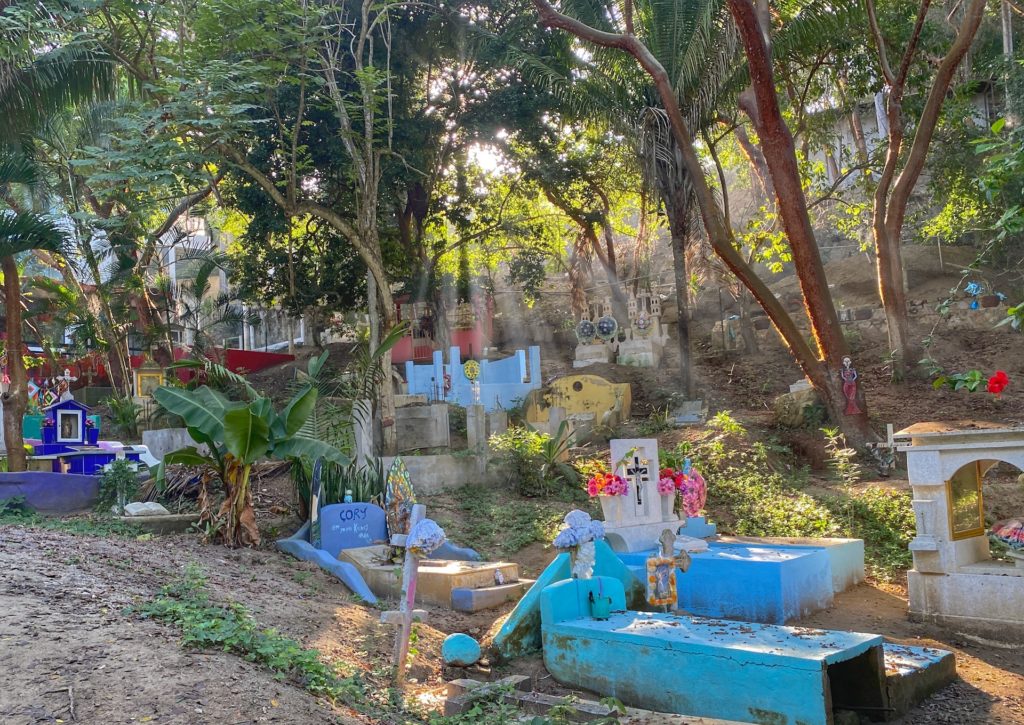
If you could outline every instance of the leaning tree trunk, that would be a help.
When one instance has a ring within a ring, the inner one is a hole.
[[[3,425],[9,472],[23,471],[28,467],[22,432],[22,423],[28,402],[27,375],[22,354],[22,316],[19,274],[16,259],[12,256],[5,256],[0,262],[4,276],[4,284],[6,315],[6,345],[10,383],[8,391],[3,394]]]

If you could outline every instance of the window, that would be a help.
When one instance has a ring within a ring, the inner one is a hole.
[[[82,426],[82,419],[83,415],[82,411],[76,410],[58,410],[56,423],[57,429],[57,442],[72,442],[79,443],[83,441]]]
[[[981,481],[981,462],[974,462],[959,469],[947,482],[947,496],[949,507],[950,525],[953,541],[983,535],[985,531]]]

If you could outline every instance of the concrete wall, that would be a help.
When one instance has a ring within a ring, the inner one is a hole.
[[[486,465],[486,459],[472,456],[429,455],[427,456],[403,456],[402,459],[408,469],[413,488],[417,495],[436,493],[443,490],[461,487],[467,485],[495,485],[502,480],[500,472],[489,470]],[[385,470],[389,469],[394,459],[393,457],[383,457],[383,466]]]
[[[170,429],[147,430],[142,431],[142,442],[156,459],[162,459],[168,453],[184,447],[197,445],[185,428],[168,428]],[[201,451],[206,449],[205,445],[200,447]]]
[[[449,447],[450,437],[448,407],[446,403],[429,405],[416,405],[396,408],[395,415],[399,452],[426,448]]]
[[[478,380],[480,387],[480,402],[488,412],[498,409],[507,409],[512,407],[532,390],[540,388],[540,348],[532,345],[528,351],[518,350],[513,356],[495,361],[480,360],[480,374]],[[435,351],[432,363],[416,365],[410,361],[406,363],[406,376],[408,393],[425,395],[432,400],[443,399],[466,407],[474,402],[471,382],[465,377],[459,347],[452,347],[449,352],[449,364],[444,365],[442,351]],[[445,374],[449,375],[451,388],[444,392]]]

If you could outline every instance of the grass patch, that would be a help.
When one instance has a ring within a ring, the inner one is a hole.
[[[200,649],[216,649],[231,653],[270,669],[278,679],[291,682],[315,695],[353,705],[363,700],[363,689],[357,678],[340,676],[333,667],[322,661],[317,650],[302,647],[300,643],[273,630],[261,628],[244,606],[238,603],[218,604],[210,600],[203,572],[194,564],[189,564],[181,579],[163,588],[156,599],[133,610],[141,616],[173,624],[182,630],[182,646]]]
[[[550,543],[556,535],[565,513],[574,507],[572,492],[566,492],[570,502],[555,500],[513,498],[503,490],[482,486],[465,486],[453,492],[452,496],[458,510],[457,516],[435,509],[435,518],[451,540],[473,548],[489,559],[507,557],[535,542]]]
[[[844,535],[863,539],[865,543],[865,562],[869,574],[883,580],[894,580],[898,574],[912,567],[912,555],[908,547],[916,531],[916,524],[911,502],[911,492],[871,486],[864,489],[827,499],[826,504],[840,523]]]
[[[0,501],[0,525],[17,525],[36,528],[60,531],[71,534],[104,537],[138,537],[142,532],[141,528],[136,525],[123,522],[109,517],[94,515],[67,517],[51,517],[41,516],[26,505],[22,496]]]

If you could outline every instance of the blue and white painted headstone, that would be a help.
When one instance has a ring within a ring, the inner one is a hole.
[[[387,529],[385,511],[377,505],[366,503],[353,503],[351,504],[332,504],[322,508],[320,521],[321,535],[321,548],[336,557],[341,550],[345,549],[370,546],[387,540]]]

